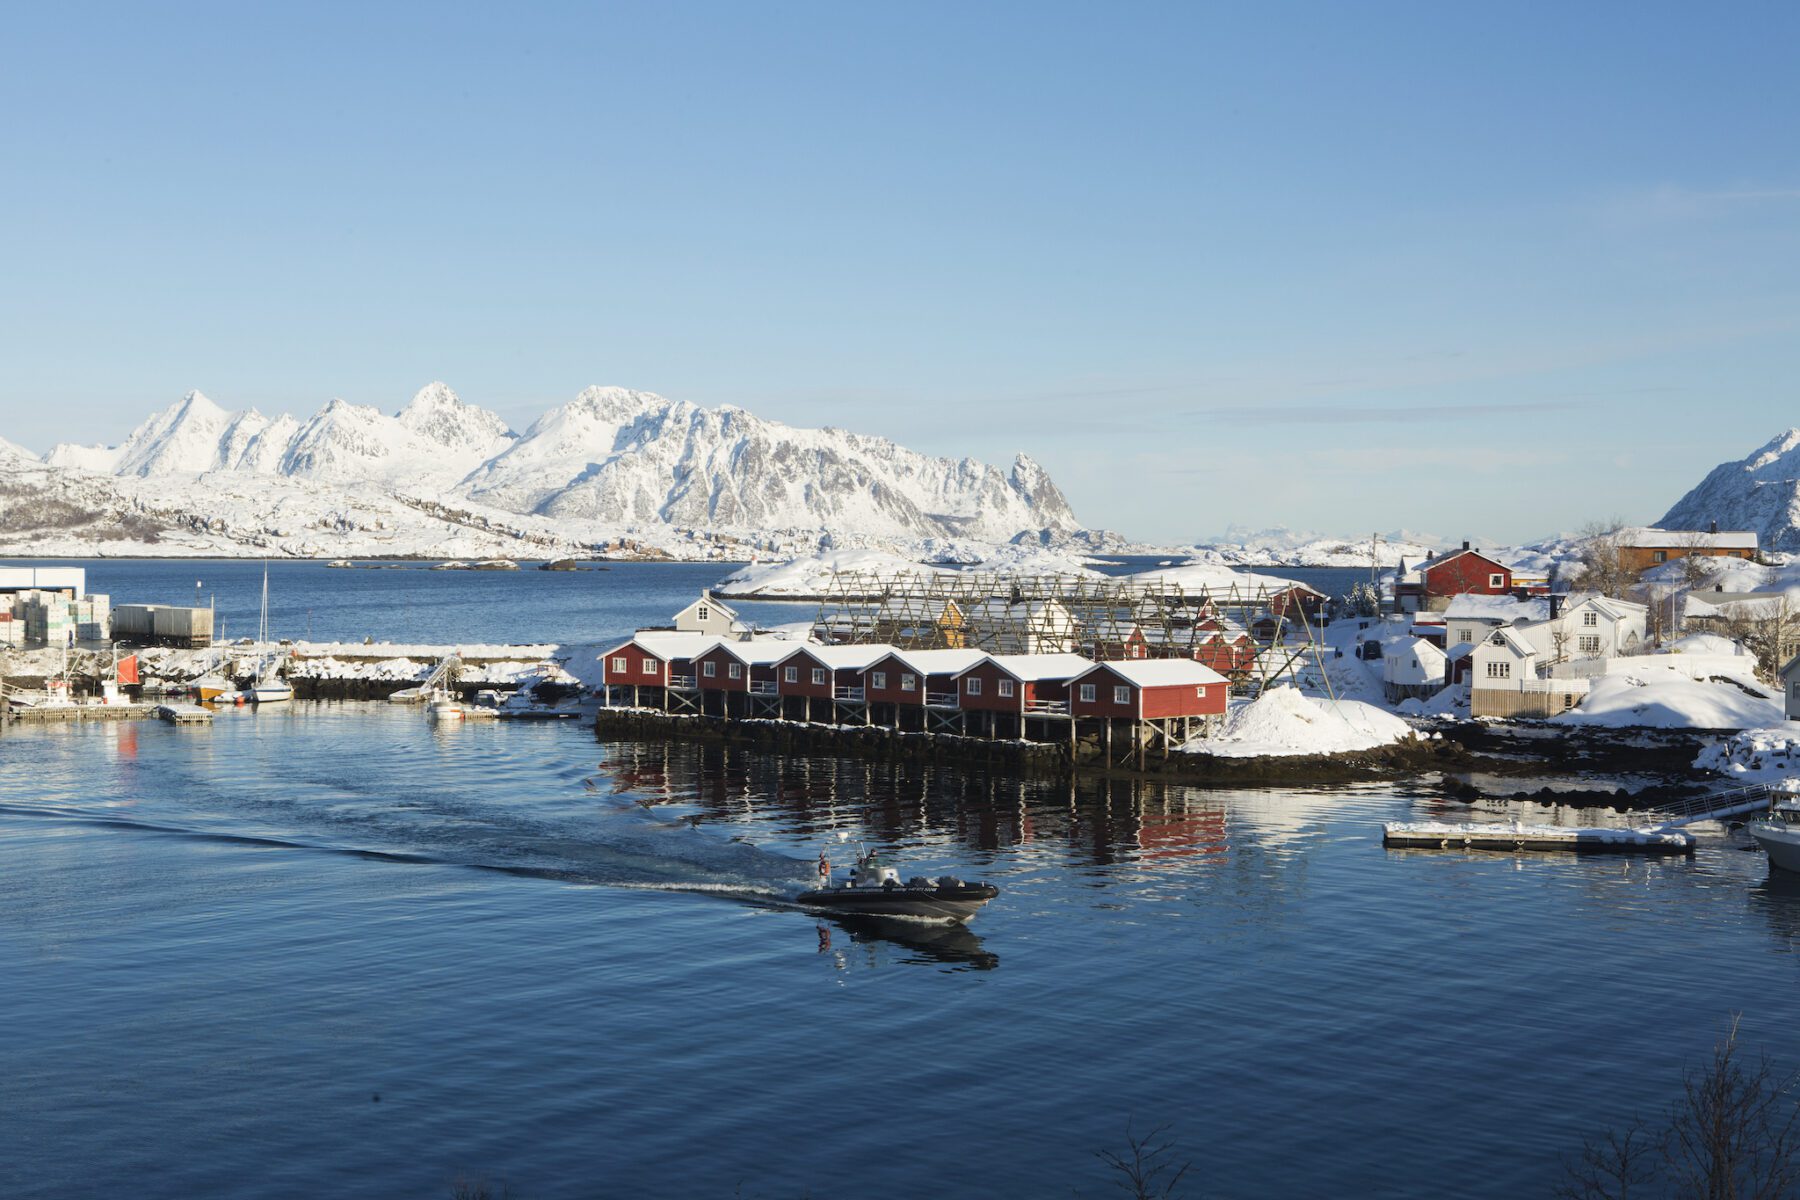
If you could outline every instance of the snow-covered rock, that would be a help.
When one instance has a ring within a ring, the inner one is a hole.
[[[1657,524],[1666,529],[1705,530],[1716,520],[1720,529],[1755,531],[1762,549],[1786,552],[1800,552],[1800,428],[1786,430],[1741,460],[1720,464],[1673,506]]]
[[[1800,777],[1800,723],[1789,722],[1769,728],[1746,730],[1714,743],[1700,753],[1693,764],[1696,769],[1712,771],[1728,776],[1744,784],[1771,783]]]
[[[1291,756],[1339,753],[1373,749],[1414,735],[1408,723],[1375,705],[1358,701],[1313,699],[1292,687],[1273,687],[1253,701],[1233,705],[1218,736],[1190,740],[1182,750],[1225,757]]]
[[[1194,545],[1187,555],[1191,562],[1232,567],[1254,566],[1369,567],[1372,555],[1379,566],[1392,567],[1402,560],[1413,564],[1446,544],[1439,537],[1402,530],[1374,537],[1339,537],[1279,527],[1254,532],[1233,527],[1220,540]]]

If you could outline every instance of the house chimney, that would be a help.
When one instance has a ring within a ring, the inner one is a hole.
[[[1715,519],[1710,522],[1710,527],[1709,532],[1713,534],[1718,534],[1718,523]]]
[[[1470,550],[1470,543],[1468,540],[1464,540],[1461,547],[1464,552]]]

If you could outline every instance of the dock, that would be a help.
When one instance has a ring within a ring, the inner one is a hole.
[[[6,715],[13,720],[30,723],[45,723],[90,720],[135,720],[149,718],[153,713],[154,705],[139,703],[135,704],[65,704],[9,707]]]
[[[1384,825],[1383,845],[1392,848],[1465,849],[1513,852],[1524,850],[1539,851],[1684,854],[1694,851],[1695,836],[1683,830],[1660,825],[1636,828],[1575,827],[1496,822],[1477,823],[1395,822]]]
[[[184,703],[165,703],[156,707],[155,714],[160,720],[177,725],[200,724],[210,724],[214,718],[214,712],[199,705]]]

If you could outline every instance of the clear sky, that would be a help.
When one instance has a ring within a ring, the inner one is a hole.
[[[310,413],[332,396],[393,409],[434,378],[519,424],[595,382],[886,435],[925,452],[1042,460],[1086,522],[1165,542],[1274,523],[1335,532],[1401,528],[1520,541],[1612,514],[1651,521],[1709,468],[1800,422],[1800,6],[1789,4],[733,4],[33,5],[10,8],[0,54],[0,434],[39,451],[60,440],[119,441],[141,417],[197,387],[225,405]]]

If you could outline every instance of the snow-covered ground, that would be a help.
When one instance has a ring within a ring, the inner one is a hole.
[[[1354,700],[1329,701],[1310,697],[1290,686],[1270,688],[1255,700],[1233,704],[1222,729],[1215,737],[1194,739],[1181,748],[1186,752],[1229,757],[1295,756],[1340,753],[1372,749],[1414,735],[1409,724],[1376,705]]]
[[[1695,679],[1681,671],[1657,663],[1653,655],[1632,661],[1629,670],[1592,679],[1591,691],[1579,707],[1551,718],[1553,723],[1580,726],[1722,729],[1752,729],[1775,725],[1784,719],[1780,696],[1747,676],[1728,676],[1723,680]]]

